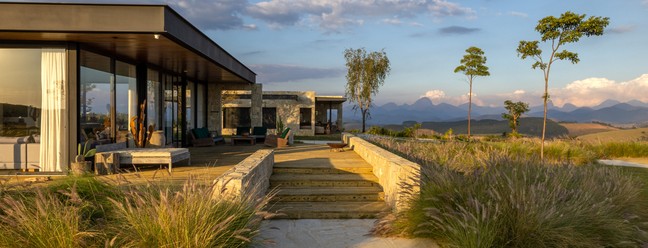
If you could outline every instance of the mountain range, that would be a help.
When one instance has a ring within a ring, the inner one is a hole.
[[[548,117],[555,121],[562,122],[578,122],[582,123],[601,122],[612,124],[636,125],[648,122],[648,104],[637,100],[622,102],[614,100],[607,100],[596,106],[592,107],[579,107],[568,103],[561,107],[554,106],[550,101],[548,105]],[[467,119],[468,102],[457,106],[446,103],[435,104],[428,98],[424,97],[411,104],[405,104],[399,105],[392,102],[379,106],[375,106],[370,110],[371,118],[367,123],[380,125],[389,124],[399,124],[405,121],[430,122],[449,121],[458,121]],[[471,118],[478,120],[490,119],[501,120],[501,114],[506,111],[503,106],[499,107],[478,106],[473,104]],[[344,110],[345,114],[345,122],[361,120],[359,113],[352,109],[353,105],[346,105]],[[531,106],[530,111],[523,116],[527,117],[543,117],[543,106]]]

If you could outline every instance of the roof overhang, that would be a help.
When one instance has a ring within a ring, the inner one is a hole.
[[[73,42],[124,58],[135,61],[149,63],[172,71],[183,72],[189,77],[208,82],[256,83],[256,74],[227,52],[168,6],[164,5],[136,5],[90,4],[32,3],[0,3],[0,41],[11,42]]]
[[[347,100],[345,97],[341,96],[316,96],[315,98],[316,102],[327,102],[342,103],[346,101]]]

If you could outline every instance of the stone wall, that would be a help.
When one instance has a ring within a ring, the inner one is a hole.
[[[392,207],[393,210],[397,212],[404,210],[407,206],[407,201],[410,195],[419,193],[420,189],[420,165],[403,158],[360,138],[348,133],[343,133],[342,138],[353,150],[367,162],[373,166],[373,173],[379,180],[380,185],[382,186],[385,193],[385,202]]]
[[[247,197],[252,197],[252,199],[259,199],[265,196],[266,192],[270,185],[269,180],[274,164],[274,150],[268,149],[263,149],[257,151],[217,178],[215,179],[214,183],[216,187],[212,197],[223,197],[234,198],[242,196]]]

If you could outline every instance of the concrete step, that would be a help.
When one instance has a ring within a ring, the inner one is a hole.
[[[384,193],[381,187],[306,187],[302,188],[280,188],[279,192],[273,197],[272,202],[332,202],[336,201],[340,202],[349,201],[384,201]]]
[[[304,167],[280,167],[276,166],[272,169],[274,174],[281,173],[306,174],[345,174],[349,173],[362,174],[369,174],[373,173],[373,167],[342,167],[326,168]]]
[[[362,201],[358,202],[287,202],[270,204],[267,210],[272,213],[283,213],[284,215],[277,216],[276,219],[351,219],[376,218],[383,212],[389,211],[389,207],[384,202],[378,201]]]
[[[277,174],[273,174],[270,178],[270,188],[280,187],[284,188],[293,187],[370,187],[379,186],[378,178],[371,174],[302,174],[281,173]]]

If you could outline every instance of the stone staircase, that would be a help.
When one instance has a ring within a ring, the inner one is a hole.
[[[270,189],[278,188],[278,192],[269,205],[268,210],[273,213],[278,212],[285,214],[274,218],[295,219],[340,219],[363,218],[376,218],[378,214],[390,210],[384,201],[384,192],[377,179],[373,174],[371,166],[365,165],[348,165],[348,167],[337,167],[330,165],[315,164],[303,165],[283,165],[279,163],[273,167],[273,174],[270,178]]]

